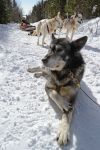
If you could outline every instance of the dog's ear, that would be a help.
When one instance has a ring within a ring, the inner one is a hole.
[[[89,37],[85,36],[83,37],[78,39],[72,42],[71,41],[71,46],[72,50],[74,50],[76,52],[82,49],[86,43],[88,38]]]
[[[61,16],[60,12],[58,12],[57,17],[60,17]]]

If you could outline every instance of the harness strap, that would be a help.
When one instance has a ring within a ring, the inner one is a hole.
[[[49,29],[48,24],[47,23],[47,28],[48,34],[50,32]]]
[[[48,25],[46,21],[47,29],[48,33],[50,33],[50,30]],[[49,22],[49,23],[52,29],[52,23]]]

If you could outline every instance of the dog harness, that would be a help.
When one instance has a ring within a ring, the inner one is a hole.
[[[51,28],[52,30],[52,23],[50,21],[49,23],[51,27],[50,28],[49,28],[48,24],[46,22],[47,28],[48,33],[50,33],[50,29]],[[56,22],[58,22],[59,24],[59,22],[56,18]],[[61,28],[61,27],[60,26],[60,28]]]
[[[50,33],[50,29],[46,21],[47,30],[49,34]],[[49,23],[52,29],[52,23],[49,22]]]
[[[49,29],[48,24],[47,23],[47,28],[48,34],[50,32]]]

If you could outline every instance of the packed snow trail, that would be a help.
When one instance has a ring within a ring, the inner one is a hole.
[[[37,41],[37,37],[32,37],[27,35],[27,32],[21,31],[19,30],[19,26],[15,24],[11,24],[7,25],[0,25],[0,150],[100,150],[100,108],[97,106],[80,90],[75,107],[75,112],[73,121],[71,129],[71,143],[67,146],[63,147],[59,147],[58,143],[55,141],[59,120],[55,112],[49,103],[48,98],[44,90],[45,80],[44,78],[37,79],[27,72],[28,66],[34,67],[35,66],[41,65],[41,60],[47,52],[47,48],[43,48],[36,45]],[[86,69],[85,74],[83,80],[81,84],[81,88],[95,101],[100,105],[100,70],[99,66],[100,58],[100,25],[99,23],[98,35],[92,35],[88,33],[88,24],[94,25],[95,19],[87,23],[84,23],[76,34],[75,38],[81,37],[88,34],[89,35],[89,39],[85,47],[83,48],[82,53],[86,63]],[[49,44],[49,37],[47,41]]]

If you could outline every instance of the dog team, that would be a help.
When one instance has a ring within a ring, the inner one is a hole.
[[[67,38],[70,32],[71,34],[70,40],[71,39],[72,41],[73,37],[73,36],[75,32],[78,28],[81,23],[83,22],[82,15],[83,14],[78,13],[77,15],[75,12],[75,14],[68,18],[64,19],[63,18],[60,13],[59,11],[56,17],[49,19],[44,19],[38,22],[36,27],[32,32],[31,31],[29,35],[33,35],[34,37],[36,34],[37,38],[38,36],[37,45],[39,45],[39,39],[42,34],[42,47],[45,43],[45,37],[48,35],[52,35],[50,34],[55,33],[56,30],[59,29],[59,36],[57,37],[60,37],[60,32],[64,30],[66,34],[66,36]]]

